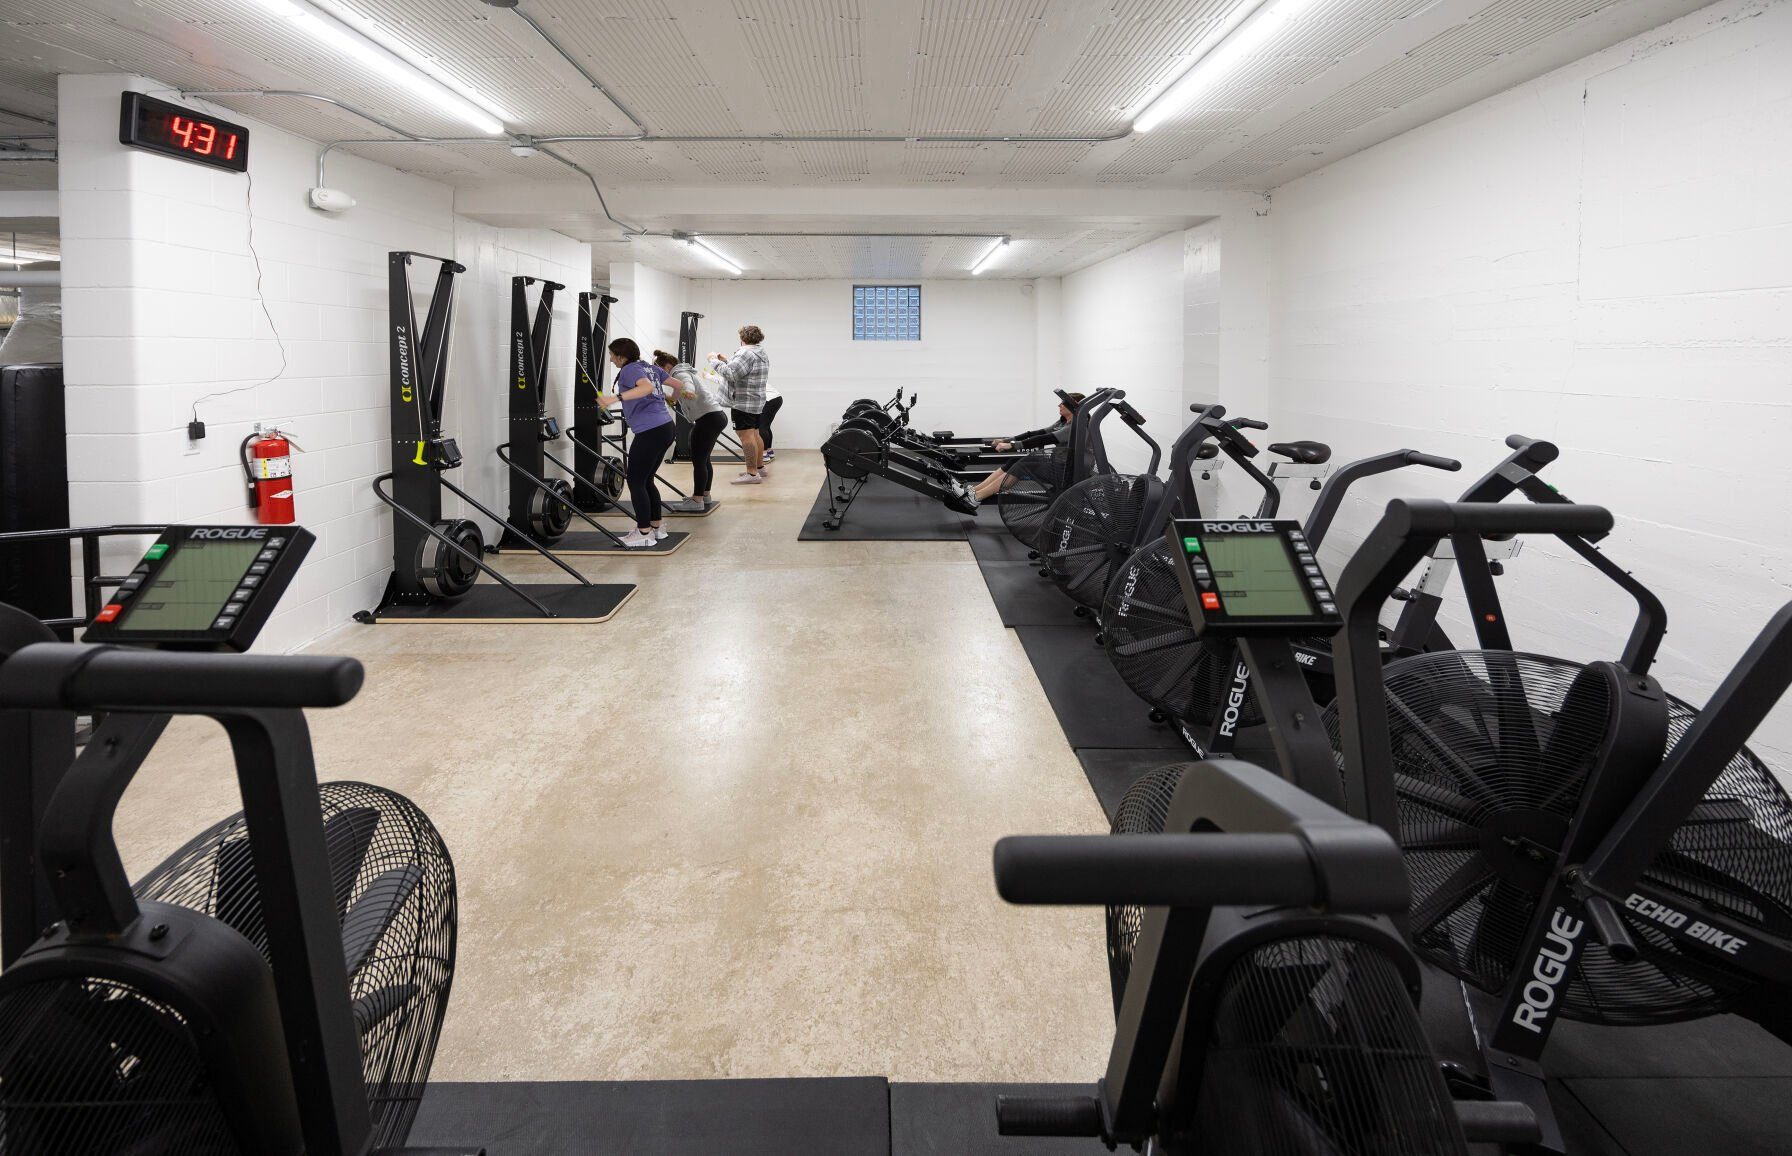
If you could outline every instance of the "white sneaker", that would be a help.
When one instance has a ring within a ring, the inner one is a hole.
[[[744,472],[733,479],[730,484],[734,485],[753,484],[762,484],[763,480],[761,476],[752,473]]]
[[[655,542],[662,542],[668,538],[669,533],[663,528],[654,528],[653,533]]]
[[[632,529],[620,539],[621,545],[626,548],[633,549],[645,548],[654,544],[656,540],[651,531],[643,535],[638,529]]]

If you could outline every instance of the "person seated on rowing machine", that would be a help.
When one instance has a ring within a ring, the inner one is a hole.
[[[1060,402],[1058,407],[1059,419],[1054,425],[1016,435],[1012,438],[992,441],[991,448],[996,451],[1031,450],[1052,446],[1050,463],[1036,462],[1030,467],[1035,478],[1052,485],[1055,471],[1061,470],[1068,453],[1074,412],[1084,399],[1084,393],[1067,393],[1068,402]],[[980,503],[1012,487],[1019,480],[1002,469],[997,469],[971,491],[971,498]]]

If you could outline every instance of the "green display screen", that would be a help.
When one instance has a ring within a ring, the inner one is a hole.
[[[184,541],[153,579],[138,591],[116,628],[122,633],[133,631],[208,631],[261,549],[262,542],[251,540],[190,540]]]
[[[1202,535],[1192,549],[1185,538],[1185,549],[1201,556],[1212,571],[1226,614],[1235,617],[1309,617],[1317,612],[1299,565],[1278,533],[1211,533]]]

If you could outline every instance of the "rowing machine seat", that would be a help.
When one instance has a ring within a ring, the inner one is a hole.
[[[1322,464],[1328,461],[1331,455],[1331,448],[1323,442],[1303,441],[1270,444],[1268,448],[1271,453],[1283,456],[1298,464]]]

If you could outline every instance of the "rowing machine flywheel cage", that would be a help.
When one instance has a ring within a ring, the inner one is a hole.
[[[8,987],[0,998],[0,1036],[9,1042],[0,1062],[0,1116],[8,1149],[48,1156],[149,1152],[245,1155],[253,1150],[230,1123],[236,1107],[219,1102],[217,1086],[231,1079],[209,1070],[200,1018],[170,998],[93,974]],[[427,1082],[452,981],[457,926],[455,870],[438,833],[423,812],[400,795],[365,783],[320,784],[324,837],[360,1047],[376,1149],[404,1143]],[[175,926],[192,914],[252,962],[259,956],[262,981],[271,989],[268,938],[244,819],[240,812],[195,837],[133,886],[146,914],[170,904]],[[214,1007],[240,968],[233,959],[230,971],[194,980]]]
[[[1177,1150],[1307,1156],[1312,1153],[1445,1153],[1465,1150],[1448,1092],[1425,1037],[1399,965],[1371,940],[1316,934],[1267,939],[1234,958],[1219,975],[1193,1109],[1193,1132]],[[1161,834],[1178,784],[1189,763],[1151,771],[1133,784],[1118,809],[1111,829],[1118,834]],[[1109,961],[1116,1012],[1120,1009],[1145,909],[1120,905],[1107,911]]]
[[[840,479],[855,480],[865,478],[870,472],[870,463],[876,460],[881,452],[881,443],[877,437],[863,428],[838,427],[823,444],[822,453],[828,470]]]
[[[1413,889],[1412,943],[1419,954],[1479,988],[1497,991],[1513,974],[1523,936],[1540,899],[1543,873],[1526,869],[1506,847],[1560,843],[1603,739],[1609,701],[1601,683],[1588,679],[1570,696],[1582,666],[1524,653],[1447,651],[1417,655],[1390,664],[1385,671],[1402,849]],[[1648,884],[1778,936],[1792,935],[1792,802],[1774,774],[1748,748],[1742,748],[1644,876]],[[1621,909],[1641,957],[1621,964],[1597,941],[1589,942],[1563,990],[1563,1016],[1605,1024],[1644,1024],[1683,1020],[1723,1012],[1758,982],[1712,953],[1692,954],[1659,925]],[[1668,746],[1678,741],[1698,715],[1693,707],[1669,695]],[[1335,744],[1340,734],[1335,705],[1324,716]]]
[[[1113,573],[1122,566],[1134,549],[1146,510],[1161,499],[1164,483],[1155,476],[1112,473],[1085,479],[1066,489],[1050,508],[1038,545],[1051,580],[1077,604],[1100,609]]]

